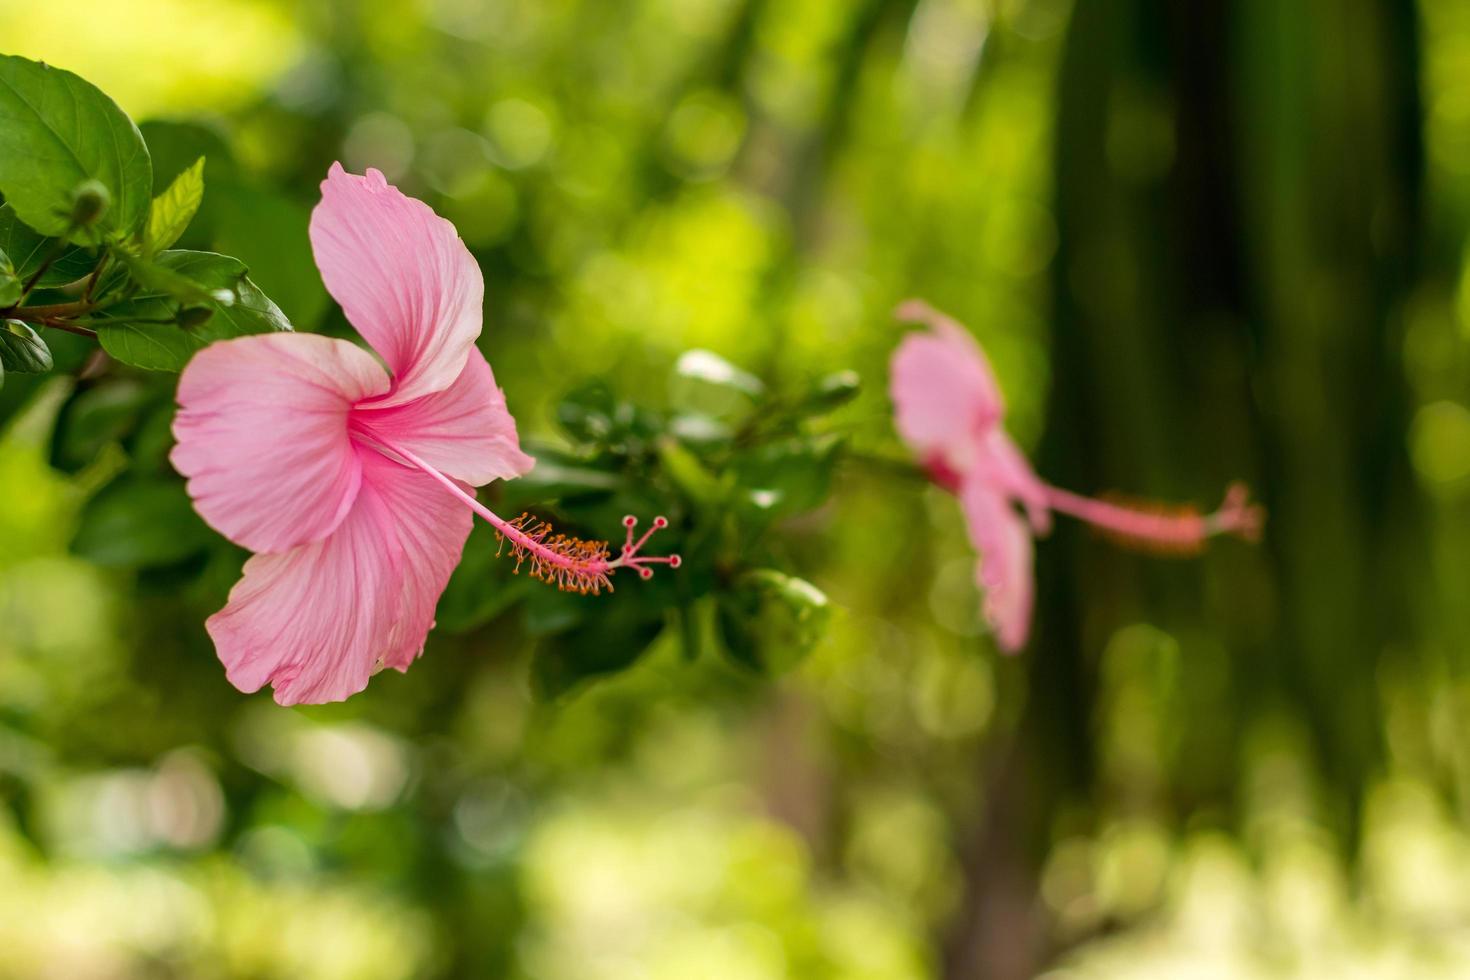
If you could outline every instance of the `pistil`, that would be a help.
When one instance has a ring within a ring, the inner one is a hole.
[[[616,559],[610,560],[607,542],[585,540],[555,532],[550,524],[525,514],[511,521],[505,520],[483,505],[457,483],[402,446],[391,443],[374,434],[371,440],[385,450],[430,476],[492,526],[501,540],[510,544],[518,572],[523,563],[529,564],[531,575],[562,590],[595,595],[605,589],[612,591],[612,575],[620,568],[633,569],[645,581],[653,576],[652,566],[662,564],[678,569],[683,561],[679,555],[643,556],[641,550],[655,532],[669,526],[664,516],[655,517],[650,528],[634,542],[633,535],[638,520],[632,515],[625,516],[626,541]]]
[[[1174,553],[1189,554],[1201,550],[1208,538],[1232,534],[1252,542],[1259,539],[1264,519],[1262,508],[1250,502],[1248,491],[1244,484],[1237,483],[1230,486],[1220,507],[1213,513],[1202,515],[1194,507],[1145,504],[1130,504],[1086,497],[1049,485],[1044,486],[1049,508],[1087,522],[1121,543]]]

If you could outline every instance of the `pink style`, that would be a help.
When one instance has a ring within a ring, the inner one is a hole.
[[[253,552],[226,606],[205,624],[232,685],[250,693],[270,683],[279,704],[318,703],[349,698],[384,666],[403,671],[422,652],[439,599],[461,555],[476,512],[492,524],[535,575],[566,589],[592,593],[608,587],[617,568],[631,568],[647,578],[656,562],[678,566],[678,556],[642,557],[628,517],[628,541],[613,560],[605,545],[552,534],[549,526],[524,518],[506,522],[475,500],[473,487],[520,476],[533,468],[488,362],[475,345],[482,328],[483,281],[479,268],[450,223],[389,185],[377,170],[358,177],[332,166],[310,222],[310,241],[326,287],[373,352],[345,340],[291,333],[244,337],[212,345],[195,356],[180,378],[172,457],[202,518],[228,539]]]
[[[1025,645],[1030,629],[1033,598],[1032,539],[1049,532],[1052,512],[1067,514],[1125,542],[1181,553],[1199,551],[1212,536],[1231,534],[1255,541],[1260,533],[1264,512],[1250,503],[1244,485],[1231,485],[1219,510],[1205,516],[1185,507],[1153,512],[1081,496],[1053,486],[1041,480],[1003,428],[1005,404],[986,357],[974,338],[957,322],[918,300],[909,300],[895,311],[900,320],[925,324],[930,331],[907,335],[893,355],[890,372],[890,391],[899,433],[925,466],[936,484],[958,496],[977,555],[976,582],[984,594],[984,612],[1003,651],[1016,652]]]

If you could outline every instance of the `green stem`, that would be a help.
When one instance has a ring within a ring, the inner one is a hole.
[[[26,279],[22,286],[21,303],[30,294],[40,279],[50,267],[65,251],[67,244],[64,239],[56,239],[45,257],[32,275]]]
[[[62,331],[85,337],[96,339],[98,334],[91,329],[61,320],[38,319],[33,321],[45,327]]]
[[[43,322],[50,319],[85,315],[100,308],[89,301],[77,301],[68,303],[41,305],[24,307],[18,306],[5,310],[0,310],[0,315],[10,318],[24,321]]]
[[[110,252],[103,253],[88,280],[82,296],[82,302],[91,302],[93,292],[111,256]]]

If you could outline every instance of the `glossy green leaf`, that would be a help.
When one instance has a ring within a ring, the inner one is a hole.
[[[108,322],[97,325],[101,346],[118,361],[149,370],[180,371],[193,354],[214,341],[253,334],[291,330],[291,326],[277,306],[256,287],[246,275],[246,267],[236,259],[212,253],[174,250],[160,253],[151,265],[179,276],[210,296],[201,305],[212,312],[207,321],[189,328],[176,322],[181,307],[176,294],[156,288],[107,309]],[[220,293],[231,299],[227,305],[212,297]]]
[[[212,541],[212,534],[195,512],[180,480],[165,478],[136,479],[129,478],[107,487],[91,500],[83,510],[71,547],[75,554],[99,565],[117,567],[140,567],[166,565],[181,561],[204,550]]]
[[[10,259],[17,277],[24,281],[41,269],[47,258],[54,255],[37,282],[37,286],[44,288],[54,287],[77,281],[87,276],[95,267],[98,260],[96,253],[81,246],[73,245],[40,235],[23,223],[9,204],[0,205],[0,247]]]
[[[174,179],[167,189],[152,201],[144,237],[144,255],[153,255],[172,246],[183,234],[199,209],[204,194],[204,158],[200,157]]]
[[[177,263],[156,262],[148,258],[134,255],[122,250],[116,250],[115,257],[135,283],[141,286],[145,295],[157,295],[174,300],[181,304],[200,305],[217,303],[228,306],[234,303],[233,281],[226,287],[212,287],[206,282],[176,269]]]
[[[0,56],[0,190],[22,221],[43,235],[88,242],[129,235],[141,229],[149,208],[152,177],[148,151],[137,128],[109,97],[73,73],[17,56]],[[89,181],[96,181],[107,192],[108,206],[91,228],[75,228],[71,217],[75,192]]]
[[[98,328],[99,340],[103,348],[118,361],[142,369],[175,372],[181,371],[195,353],[207,346],[207,342],[197,334],[188,331],[176,324],[135,323],[109,324]]]
[[[765,387],[760,380],[713,353],[705,350],[692,350],[684,353],[677,361],[670,379],[670,403],[676,410],[708,416],[713,419],[726,421],[748,415],[765,392]]]
[[[27,323],[7,319],[0,327],[0,364],[6,372],[20,374],[42,374],[52,370],[53,360],[47,344]]]
[[[800,662],[824,636],[831,617],[831,605],[825,594],[805,580],[773,569],[758,569],[741,575],[732,589],[720,597],[719,618],[721,634],[732,659],[752,669],[780,673]]]

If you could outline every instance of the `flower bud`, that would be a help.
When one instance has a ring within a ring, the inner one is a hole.
[[[71,214],[71,222],[77,227],[88,227],[96,223],[106,212],[110,204],[110,194],[105,186],[99,181],[93,179],[82,182],[74,191]]]

